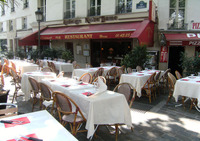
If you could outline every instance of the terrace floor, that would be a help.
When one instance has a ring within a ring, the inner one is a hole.
[[[168,95],[167,89],[160,89],[159,95],[150,105],[147,97],[136,98],[131,108],[132,119],[133,127],[133,132],[129,130],[125,127],[121,127],[121,131],[118,137],[118,141],[138,141],[142,140],[163,141],[200,141],[200,114],[193,106],[193,109],[189,111],[190,101],[185,103],[185,108],[182,106],[175,106],[181,103],[179,102],[175,102],[173,98],[170,101],[166,106],[166,102]],[[115,140],[115,135],[110,133],[105,126],[100,126],[96,133],[97,136],[92,139],[95,141],[108,141]],[[18,98],[17,102],[19,110],[19,114],[27,113],[31,112],[31,108],[32,102],[23,100],[23,96]],[[10,76],[5,76],[5,84],[4,90],[10,90],[8,100],[8,102],[11,102],[14,90],[14,85],[12,81]],[[81,141],[87,141],[88,139],[86,138],[87,134],[85,133],[78,133],[76,138]],[[110,89],[113,90],[112,86]]]

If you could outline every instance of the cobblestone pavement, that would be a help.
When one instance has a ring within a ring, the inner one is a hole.
[[[185,108],[182,106],[175,107],[181,102],[176,103],[173,98],[172,98],[167,106],[166,102],[168,94],[167,90],[160,89],[159,95],[150,105],[147,97],[136,98],[131,108],[132,119],[133,127],[133,132],[128,129],[124,126],[120,127],[120,133],[118,137],[118,141],[141,141],[145,140],[156,141],[200,141],[200,113],[194,108],[189,111],[190,101],[185,103]],[[115,140],[115,135],[110,132],[105,126],[100,126],[96,133],[96,137],[93,138],[94,141],[110,141]],[[19,109],[19,114],[27,113],[31,112],[31,105],[32,101],[23,101],[23,95],[18,98],[17,102]],[[10,76],[5,76],[5,85],[4,89],[10,90],[9,95],[8,102],[12,101],[12,97],[14,90],[14,85],[12,81]],[[86,133],[77,133],[77,139],[81,141],[87,141]],[[19,95],[24,93],[20,92],[19,91]]]

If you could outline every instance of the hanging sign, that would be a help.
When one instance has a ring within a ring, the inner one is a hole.
[[[161,63],[167,63],[168,59],[168,47],[164,46],[161,46],[160,60]]]

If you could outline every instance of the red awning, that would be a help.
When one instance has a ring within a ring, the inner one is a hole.
[[[167,46],[200,46],[200,33],[176,33],[172,34],[172,33],[170,34],[166,33],[163,35],[165,35],[167,43]]]
[[[124,23],[106,24],[92,25],[88,25],[65,27],[54,27],[48,28],[41,32],[41,40],[54,40],[63,39],[61,40],[68,39],[107,39],[126,38],[138,38],[140,44],[145,44],[149,46],[153,45],[154,24],[148,20],[144,20],[143,22],[136,22]]]
[[[20,39],[19,38],[18,45],[20,46],[24,46],[28,45],[26,46],[38,45],[38,31],[36,31],[32,33],[31,34]],[[48,45],[49,43],[49,41],[41,41],[40,44],[43,45]],[[41,31],[45,29],[44,27],[43,29],[39,30]]]

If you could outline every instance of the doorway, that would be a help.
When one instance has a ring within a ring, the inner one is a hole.
[[[171,70],[171,73],[175,75],[175,71],[177,70],[178,71],[182,74],[183,71],[181,67],[181,63],[180,59],[181,57],[181,53],[185,51],[183,50],[185,50],[183,46],[171,46],[173,47],[169,47],[169,57],[168,68],[172,69]]]

